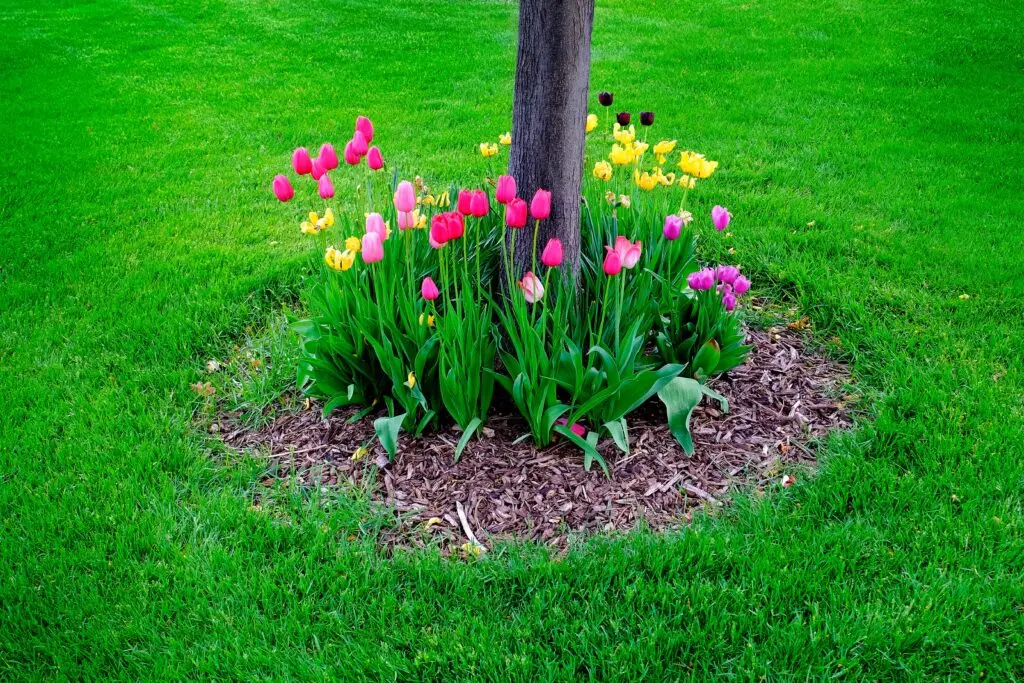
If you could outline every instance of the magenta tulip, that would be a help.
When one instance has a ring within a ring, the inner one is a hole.
[[[498,203],[506,204],[516,197],[517,188],[515,178],[509,175],[503,175],[498,178],[496,190],[496,199]]]
[[[734,266],[725,266],[719,265],[715,272],[716,279],[720,282],[725,284],[732,285],[739,276],[739,269]]]
[[[381,261],[384,255],[383,246],[380,236],[377,232],[367,232],[362,239],[362,257],[365,263],[373,263]]]
[[[426,300],[431,301],[436,300],[439,296],[439,291],[434,281],[430,277],[426,277],[422,282],[421,291],[422,297]]]
[[[688,276],[687,281],[691,289],[699,291],[709,290],[714,287],[715,277],[715,272],[711,269],[705,269],[692,273]]]
[[[665,218],[663,233],[665,238],[671,241],[678,239],[681,233],[683,222],[682,218],[677,215],[670,215]]]
[[[318,158],[323,166],[328,171],[338,167],[339,163],[338,157],[332,144],[326,143],[320,147]]]
[[[562,244],[559,239],[550,239],[544,249],[541,256],[541,260],[544,265],[548,267],[557,267],[561,265],[563,260],[563,253]]]
[[[531,202],[530,211],[533,218],[537,220],[543,220],[549,217],[551,209],[551,192],[543,189],[538,189],[535,194]]]
[[[321,198],[326,199],[332,198],[335,193],[334,186],[326,172],[318,181],[318,192]]]
[[[621,259],[616,251],[610,247],[606,246],[607,253],[603,263],[603,269],[605,274],[611,276],[619,274],[622,269]]]
[[[387,231],[387,227],[383,218],[380,213],[371,213],[367,215],[365,228],[367,233],[373,232],[377,234],[382,243],[387,240],[388,236]]]
[[[273,179],[272,188],[275,195],[281,202],[286,202],[293,198],[294,194],[293,188],[287,177],[281,174],[277,174]]]
[[[711,214],[713,223],[715,227],[718,231],[722,231],[726,229],[729,224],[731,219],[731,215],[726,208],[718,205],[716,205],[712,210]]]
[[[460,213],[465,216],[472,215],[471,205],[472,203],[472,192],[469,190],[460,190],[457,199],[457,208]]]
[[[366,117],[361,115],[357,117],[355,124],[355,130],[362,133],[366,142],[368,143],[372,142],[374,135],[374,128],[372,122]]]
[[[367,162],[370,169],[375,171],[381,169],[384,165],[381,152],[379,148],[373,145],[368,151],[367,158]]]
[[[740,275],[735,280],[733,284],[734,291],[738,295],[743,295],[750,289],[751,283],[746,277]]]
[[[508,227],[517,229],[525,227],[527,220],[527,216],[528,208],[525,200],[517,197],[512,199],[506,206],[505,217],[505,222]]]
[[[472,215],[479,218],[487,215],[489,211],[489,199],[487,194],[482,190],[474,190],[471,197],[470,210]]]
[[[432,217],[430,231],[430,237],[433,243],[439,245],[443,245],[451,239],[448,226],[448,222],[443,214],[437,214]]]
[[[357,130],[354,134],[351,141],[355,152],[361,158],[368,153],[368,142],[365,136],[362,132]]]
[[[327,172],[321,161],[317,157],[311,161],[311,168],[310,172],[314,180],[318,180]]]
[[[296,173],[300,175],[310,174],[312,167],[312,161],[308,152],[305,147],[299,147],[294,152],[292,158],[293,167]]]
[[[722,303],[726,311],[730,312],[734,310],[736,306],[736,297],[731,291],[727,291],[723,296]]]
[[[408,181],[403,181],[398,184],[394,197],[394,203],[397,210],[401,212],[412,212],[416,206],[416,194],[415,189],[412,183]]]
[[[457,212],[448,212],[443,214],[447,224],[449,239],[457,239],[462,237],[465,231],[464,219],[462,215]]]

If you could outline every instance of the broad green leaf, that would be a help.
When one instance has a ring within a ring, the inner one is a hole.
[[[658,396],[666,406],[669,428],[673,435],[688,455],[692,455],[694,448],[689,426],[690,421],[693,411],[700,402],[703,393],[699,382],[689,378],[675,377],[658,392]]]
[[[473,435],[483,423],[480,418],[474,418],[465,429],[456,447],[453,461],[458,462],[463,451]]]
[[[406,412],[392,417],[382,417],[375,420],[373,424],[375,432],[380,442],[385,449],[389,456],[389,459],[393,460],[397,450],[398,435],[401,429],[402,424],[406,416]]]
[[[603,426],[607,429],[613,440],[623,453],[629,455],[629,442],[627,425],[624,417],[620,417],[619,419],[606,422]]]
[[[566,425],[559,425],[554,428],[555,432],[563,436],[583,450],[584,454],[584,465],[587,472],[592,468],[593,461],[597,461],[606,475],[610,477],[610,472],[605,461],[596,449],[594,445],[583,439],[576,434]]]

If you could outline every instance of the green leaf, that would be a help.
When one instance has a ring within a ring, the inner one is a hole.
[[[458,462],[464,449],[473,435],[483,423],[480,418],[474,418],[465,429],[456,447],[453,461]]]
[[[724,396],[701,383],[700,387],[703,394],[714,400],[718,401],[723,412],[728,413],[729,411],[729,406],[728,401]]]
[[[605,461],[592,444],[573,433],[568,425],[559,425],[554,428],[555,432],[563,436],[583,450],[584,454],[584,465],[587,472],[591,469],[593,461],[597,461],[606,475],[610,477],[610,472]]]
[[[624,416],[618,419],[607,422],[602,425],[607,429],[613,440],[623,453],[629,455],[629,445],[628,432]]]
[[[693,411],[700,402],[703,393],[701,384],[695,380],[689,378],[675,377],[658,392],[659,397],[666,407],[669,427],[673,435],[688,455],[692,455],[694,448],[689,425]]]
[[[392,417],[382,417],[375,420],[373,424],[375,432],[380,442],[388,454],[390,460],[394,459],[397,448],[398,435],[407,413],[403,413]]]

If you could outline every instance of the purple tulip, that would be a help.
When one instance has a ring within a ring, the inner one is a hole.
[[[751,284],[749,280],[744,276],[740,275],[734,280],[733,286],[734,290],[737,295],[741,295],[745,293],[749,290]]]
[[[665,238],[671,241],[678,239],[681,233],[683,222],[682,218],[677,215],[670,215],[665,218],[663,233]]]
[[[736,305],[736,297],[732,292],[727,290],[723,296],[722,303],[726,311],[731,312],[735,309]]]
[[[703,269],[703,270],[692,273],[687,278],[688,285],[693,289],[699,291],[703,291],[710,290],[714,285],[715,275],[713,270],[709,269]]]
[[[715,227],[718,231],[722,231],[726,229],[731,219],[731,215],[726,208],[718,205],[716,205],[712,210],[711,214],[713,223]]]
[[[725,266],[719,265],[715,272],[716,279],[720,282],[732,286],[740,274],[739,269],[734,266]]]

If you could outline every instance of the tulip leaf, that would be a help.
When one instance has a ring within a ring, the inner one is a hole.
[[[584,462],[585,470],[590,471],[594,461],[598,462],[606,476],[610,477],[610,472],[605,461],[596,449],[594,445],[575,434],[567,425],[559,425],[554,428],[555,432],[563,436],[583,450],[584,454]]]
[[[476,417],[467,425],[456,447],[454,457],[455,462],[459,461],[462,453],[472,437],[483,423],[479,417]]]
[[[607,422],[603,425],[607,430],[615,443],[623,453],[629,455],[629,445],[628,432],[625,418],[621,416],[618,420],[614,420]]]
[[[703,393],[701,384],[695,380],[688,378],[676,377],[666,384],[657,394],[666,407],[669,427],[673,435],[683,448],[687,455],[693,455],[694,447],[690,430],[690,421],[693,411],[700,402]]]
[[[382,417],[375,420],[373,424],[375,432],[381,444],[389,455],[389,459],[393,460],[397,450],[398,436],[403,422],[406,416],[406,412],[392,417]]]

